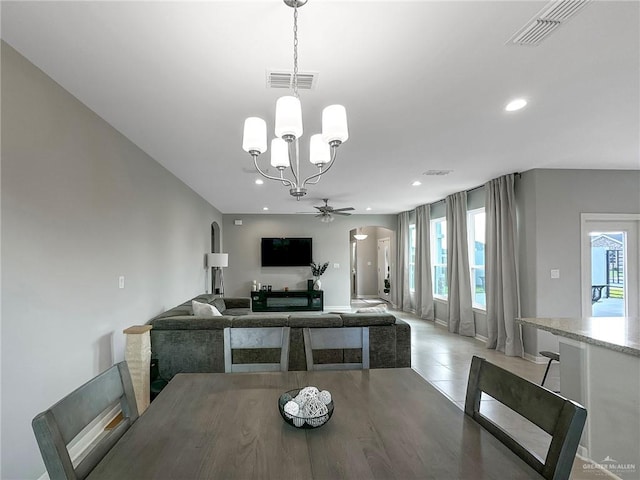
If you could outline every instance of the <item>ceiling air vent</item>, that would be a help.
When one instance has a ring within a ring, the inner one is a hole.
[[[453,170],[428,170],[424,172],[423,171],[423,175],[430,176],[444,176],[449,174],[453,172]]]
[[[267,88],[276,88],[293,89],[293,72],[287,71],[281,71],[269,70],[267,73]],[[318,77],[318,72],[298,72],[298,90],[310,90],[315,89]]]
[[[592,0],[555,0],[550,3],[540,12],[514,35],[506,44],[511,44],[531,46],[535,46],[545,39],[561,25],[565,23],[587,5]]]

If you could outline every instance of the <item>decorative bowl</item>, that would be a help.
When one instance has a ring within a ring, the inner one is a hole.
[[[296,398],[302,389],[294,389],[284,393],[279,397],[278,404],[280,414],[285,422],[297,428],[308,429],[317,428],[322,426],[328,422],[332,415],[334,410],[334,404],[332,399],[327,403],[325,403],[326,409],[311,417],[306,417],[298,413],[298,415],[293,415],[285,410],[285,405],[289,402]]]

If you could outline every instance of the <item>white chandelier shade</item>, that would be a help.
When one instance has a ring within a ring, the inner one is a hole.
[[[340,105],[332,105],[324,108],[322,115],[322,137],[327,144],[331,144],[331,142],[338,141],[342,143],[346,141],[349,137],[348,132],[346,110],[344,106]]]
[[[279,138],[284,138],[291,135],[294,138],[299,138],[303,135],[302,112],[300,99],[293,96],[283,96],[278,99],[276,103],[275,122],[275,135]]]
[[[271,165],[276,168],[286,168],[289,166],[288,147],[286,142],[280,138],[275,137],[271,142]]]
[[[331,154],[329,144],[324,141],[321,134],[316,134],[311,136],[310,141],[310,156],[309,158],[310,162],[318,166],[321,166],[330,162],[331,158]]]
[[[247,152],[255,151],[256,152],[263,153],[267,151],[267,128],[266,123],[263,119],[256,117],[250,117],[245,120],[243,138],[243,149]]]

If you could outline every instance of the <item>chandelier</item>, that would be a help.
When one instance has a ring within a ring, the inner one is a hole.
[[[258,156],[267,151],[267,126],[264,119],[251,116],[244,121],[243,148],[253,159],[256,170],[265,178],[281,182],[284,186],[289,187],[289,193],[298,200],[307,193],[306,186],[318,183],[320,179],[334,164],[338,147],[348,139],[346,111],[343,105],[332,105],[325,108],[322,113],[322,134],[311,135],[309,143],[309,161],[317,167],[317,172],[303,179],[300,172],[299,140],[303,133],[302,114],[301,104],[298,93],[298,39],[297,30],[298,8],[304,5],[308,0],[284,0],[285,4],[294,9],[293,36],[293,95],[280,97],[276,102],[275,123],[275,137],[271,142],[271,165],[279,171],[279,176],[269,175],[258,166]],[[285,177],[286,168],[291,168],[291,177]]]

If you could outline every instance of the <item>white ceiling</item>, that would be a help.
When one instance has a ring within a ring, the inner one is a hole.
[[[312,173],[306,151],[309,134],[320,131],[321,109],[328,104],[342,103],[348,111],[350,138],[339,150],[335,167],[297,203],[281,185],[268,181],[257,187],[251,159],[241,148],[243,120],[248,116],[262,116],[267,122],[272,136],[275,100],[287,91],[266,89],[267,69],[292,69],[292,10],[279,0],[235,1],[166,2],[2,2],[2,38],[223,213],[262,213],[265,205],[271,214],[310,211],[326,196],[334,207],[354,206],[356,213],[396,213],[478,185],[503,174],[535,168],[640,169],[640,3],[636,1],[594,1],[537,47],[506,45],[511,36],[546,6],[547,2],[507,1],[350,1],[312,0],[299,11],[299,69],[320,72],[317,90],[300,92],[306,131],[301,144],[304,172]],[[514,97],[527,97],[529,105],[518,113],[506,113],[503,106]],[[425,177],[422,173],[433,168],[453,170],[448,176]],[[268,152],[260,158],[263,166],[269,163]],[[422,180],[422,186],[411,187],[413,180]]]

